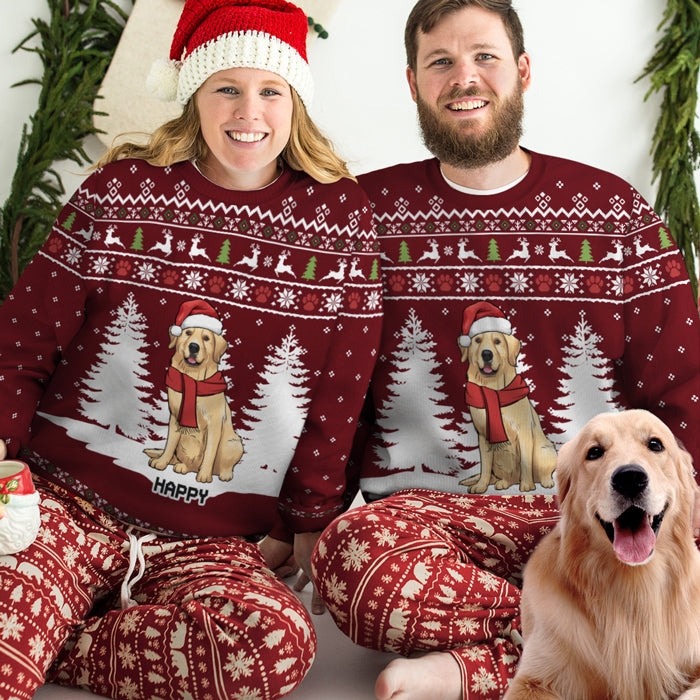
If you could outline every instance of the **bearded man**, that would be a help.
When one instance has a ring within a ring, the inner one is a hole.
[[[316,587],[339,627],[358,644],[411,657],[392,661],[376,680],[375,693],[380,700],[459,700],[502,697],[516,669],[521,647],[519,604],[522,569],[534,547],[559,518],[553,472],[557,449],[598,412],[645,408],[665,421],[698,462],[700,325],[683,260],[658,216],[633,187],[615,176],[580,163],[536,153],[520,145],[524,94],[531,82],[531,61],[524,47],[522,26],[509,0],[419,0],[406,25],[407,75],[426,146],[436,157],[367,174],[359,178],[372,202],[382,250],[385,301],[382,343],[367,400],[367,417],[357,439],[354,459],[366,505],[348,511],[328,527],[318,543],[313,564]]]

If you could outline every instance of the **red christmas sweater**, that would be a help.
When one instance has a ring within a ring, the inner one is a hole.
[[[107,165],[89,176],[61,212],[47,240],[0,310],[0,435],[8,441],[10,452],[28,461],[34,471],[66,487],[124,521],[171,535],[253,535],[269,531],[279,513],[292,532],[321,530],[343,508],[344,469],[357,418],[376,357],[381,321],[381,287],[376,238],[366,195],[350,179],[324,185],[289,169],[267,189],[251,192],[228,191],[209,182],[187,161],[163,169],[134,159]],[[172,458],[164,454],[172,443],[176,445]]]
[[[384,322],[380,352],[370,389],[375,420],[361,466],[361,486],[367,498],[381,497],[402,488],[421,487],[456,493],[516,494],[527,492],[554,493],[551,476],[556,450],[596,414],[631,407],[648,409],[666,422],[698,461],[698,426],[700,422],[700,326],[683,260],[658,216],[632,187],[614,175],[571,161],[533,153],[528,176],[505,192],[483,195],[460,192],[446,182],[435,159],[397,166],[364,175],[359,180],[371,200],[381,246],[384,292]],[[539,476],[524,478],[534,446],[540,457]],[[518,417],[510,406],[524,399],[533,410],[520,403]]]

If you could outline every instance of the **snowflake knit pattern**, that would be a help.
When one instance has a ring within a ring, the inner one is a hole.
[[[615,175],[563,159],[532,153],[532,165],[526,178],[503,193],[479,195],[459,192],[445,181],[435,160],[395,166],[359,178],[372,203],[382,251],[385,315],[382,345],[372,384],[376,421],[361,465],[362,489],[372,499],[406,488],[429,488],[452,493],[515,494],[528,491],[553,494],[552,460],[528,481],[512,471],[511,453],[524,453],[532,440],[551,455],[596,413],[627,408],[646,408],[663,419],[699,461],[697,440],[700,352],[698,316],[681,256],[667,229],[639,193]],[[507,349],[502,365],[510,363],[528,387],[534,437],[526,436],[506,407],[501,408],[511,441],[503,447],[487,444],[481,410],[466,405],[464,389],[473,370],[478,382],[495,379],[498,353]],[[492,332],[504,324],[512,333],[482,333],[478,341],[496,343],[491,349],[464,346],[462,321],[471,308],[488,300],[499,315]],[[484,483],[482,465],[487,458],[501,464],[502,476]]]
[[[38,471],[124,521],[171,535],[251,535],[268,531],[276,518],[278,497],[283,520],[293,532],[320,530],[342,509],[345,465],[357,418],[376,357],[381,318],[381,285],[376,241],[367,197],[350,179],[323,186],[302,173],[287,170],[274,184],[255,192],[226,191],[209,182],[188,161],[161,169],[133,159],[106,165],[87,178],[58,217],[50,236],[0,311],[0,322],[7,331],[0,343],[0,427],[13,455],[18,453]],[[185,371],[209,364],[224,379],[197,397],[198,427],[178,426],[176,418],[182,394],[166,386],[166,373],[178,355]],[[194,302],[204,328],[175,325],[180,308]],[[212,474],[197,468],[208,460],[216,437],[219,443]],[[174,430],[180,442],[176,456],[165,455]],[[202,410],[217,414],[218,427],[204,422]]]

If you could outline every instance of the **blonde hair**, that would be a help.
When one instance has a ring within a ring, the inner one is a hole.
[[[165,167],[184,160],[203,160],[208,153],[208,147],[201,133],[199,114],[194,96],[185,105],[182,114],[156,129],[146,144],[139,144],[128,141],[114,146],[96,163],[95,168],[120,159],[129,158],[143,159],[152,165]],[[290,168],[304,172],[317,181],[323,183],[335,182],[343,178],[356,179],[349,171],[346,163],[335,153],[332,143],[325,137],[312,120],[296,90],[292,88],[293,111],[290,139],[280,155]]]

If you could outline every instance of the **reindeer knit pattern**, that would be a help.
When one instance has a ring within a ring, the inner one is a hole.
[[[253,192],[232,192],[210,183],[189,161],[161,169],[133,159],[106,165],[87,178],[58,217],[50,236],[0,311],[0,323],[7,331],[0,343],[0,429],[12,453],[29,462],[33,470],[121,520],[167,535],[206,536],[256,535],[270,530],[279,512],[291,532],[322,530],[343,507],[344,469],[357,418],[375,359],[381,320],[381,285],[376,241],[368,199],[356,184],[346,179],[325,186],[289,168],[269,187]],[[175,461],[150,467],[148,454],[163,454],[170,429],[181,431],[183,441],[205,427],[174,426],[165,378],[176,347],[176,318],[182,305],[192,302],[214,310],[216,323],[199,312],[209,342],[228,346],[218,361],[234,435],[229,442],[243,451],[231,473],[206,477],[194,469],[177,472]],[[20,347],[23,362],[14,360]]]
[[[617,177],[571,161],[534,154],[526,178],[501,193],[480,194],[460,192],[445,181],[435,160],[396,166],[360,177],[373,207],[382,253],[385,313],[381,347],[371,386],[372,412],[358,438],[353,461],[369,504],[340,515],[320,538],[313,561],[316,587],[339,627],[359,645],[406,655],[419,651],[449,651],[461,670],[463,699],[501,699],[516,668],[521,649],[519,601],[523,567],[534,547],[558,520],[554,482],[555,450],[597,413],[629,407],[646,408],[665,420],[698,461],[700,326],[683,261],[666,228],[636,191]],[[504,430],[488,431],[502,421]]]

